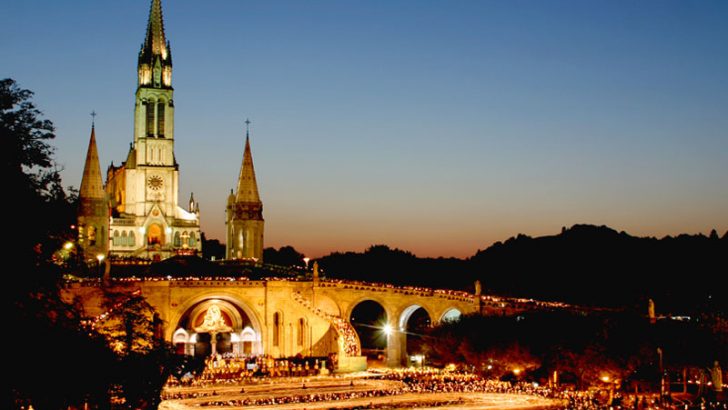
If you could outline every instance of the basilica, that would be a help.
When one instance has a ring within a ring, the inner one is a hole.
[[[133,139],[125,159],[120,165],[109,164],[103,184],[94,124],[92,128],[79,195],[78,222],[78,244],[87,262],[107,260],[118,261],[157,261],[177,255],[201,255],[200,207],[191,193],[186,207],[179,207],[179,166],[174,153],[175,136],[174,123],[175,102],[173,96],[171,47],[165,36],[161,0],[152,0],[145,38],[138,56],[137,85],[135,97]],[[263,228],[262,206],[254,173],[248,130],[246,136],[243,159],[236,194],[231,191],[227,204],[227,258],[262,262]]]

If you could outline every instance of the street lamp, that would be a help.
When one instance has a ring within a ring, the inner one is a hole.
[[[102,262],[104,261],[105,257],[105,255],[103,254],[98,254],[97,253],[96,258],[98,262],[99,277],[101,277],[103,273],[101,266],[102,266]]]
[[[303,260],[305,264],[305,269],[308,269],[308,264],[310,260],[310,258],[308,257],[304,257]]]
[[[382,330],[386,336],[390,336],[392,334],[393,330],[391,325],[389,324],[385,324]]]

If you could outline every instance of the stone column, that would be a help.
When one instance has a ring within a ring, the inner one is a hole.
[[[400,329],[396,322],[388,324],[392,327],[390,333],[387,337],[386,362],[387,367],[401,367],[402,365],[403,349],[403,341],[406,341],[404,333]]]

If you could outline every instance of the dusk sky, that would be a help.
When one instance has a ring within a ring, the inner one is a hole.
[[[637,235],[658,236],[728,230],[728,1],[424,1],[219,1],[163,0],[165,27],[174,63],[176,161],[180,164],[180,199],[184,205],[192,190],[200,202],[202,229],[208,237],[224,240],[225,200],[236,182],[243,155],[245,118],[250,118],[253,158],[265,212],[265,246],[291,245],[311,257],[383,243],[425,256],[467,256],[516,234],[545,235],[577,223],[602,224]],[[0,16],[0,78],[9,77],[36,93],[33,101],[57,127],[56,154],[66,185],[79,186],[90,130],[90,111],[96,110],[96,133],[102,167],[125,160],[132,135],[137,56],[144,38],[150,1],[22,1],[4,2]]]

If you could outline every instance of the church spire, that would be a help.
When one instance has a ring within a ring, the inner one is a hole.
[[[95,136],[95,124],[92,123],[92,128],[86,158],[82,179],[79,192],[79,197],[85,199],[105,199],[105,194],[101,173],[100,165],[99,161]],[[95,112],[91,114],[95,117]]]
[[[249,139],[249,129],[250,121],[246,119],[246,136],[245,147],[242,165],[240,171],[236,198],[236,202],[259,203],[261,202],[258,191]]]
[[[152,0],[150,10],[145,40],[141,47],[139,55],[138,66],[139,86],[151,86],[155,88],[171,88],[171,73],[172,63],[170,46],[165,37],[161,0]]]

